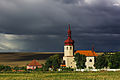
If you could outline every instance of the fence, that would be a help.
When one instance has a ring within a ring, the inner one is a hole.
[[[76,69],[76,71],[83,71],[81,72],[88,71],[120,71],[120,69]]]

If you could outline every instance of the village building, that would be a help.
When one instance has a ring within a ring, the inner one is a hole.
[[[35,60],[31,60],[33,61],[27,65],[27,69],[30,69],[35,70],[37,68],[42,68],[42,66],[43,65],[39,64],[39,62],[34,59]]]
[[[74,60],[74,55],[77,53],[82,54],[86,56],[86,63],[85,61],[86,68],[95,68],[94,65],[95,61],[95,57],[98,56],[94,50],[95,49],[89,50],[78,50],[74,51],[74,40],[72,40],[71,35],[70,24],[69,27],[67,34],[68,32],[67,39],[63,42],[65,43],[64,46],[64,52],[63,61],[63,65],[60,66],[72,67],[70,68],[76,68],[76,62]]]

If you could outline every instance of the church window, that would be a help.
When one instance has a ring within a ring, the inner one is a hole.
[[[68,47],[65,48],[68,50]]]
[[[72,47],[70,47],[70,50],[72,50]]]
[[[92,62],[92,59],[90,59],[89,62]]]

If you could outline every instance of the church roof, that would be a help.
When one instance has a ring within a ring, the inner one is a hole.
[[[77,54],[77,53],[87,56],[98,56],[95,51],[89,50],[78,50],[74,53]]]
[[[41,66],[41,64],[40,64],[34,59],[35,60],[31,60],[33,61],[29,64],[27,65],[30,66]]]
[[[70,38],[69,38],[64,41],[65,45],[73,45],[74,41]]]

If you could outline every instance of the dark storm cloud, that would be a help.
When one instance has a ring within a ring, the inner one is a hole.
[[[79,2],[84,3],[84,0],[57,0],[55,1],[60,1],[66,4],[75,4]]]
[[[0,49],[3,51],[17,50],[20,51],[63,51],[63,47],[64,43],[62,42],[66,39],[67,25],[67,24],[71,24],[72,30],[72,34],[73,38],[75,41],[75,45],[76,49],[90,49],[92,45],[93,44],[94,44],[97,50],[108,50],[110,49],[115,50],[119,50],[120,41],[120,31],[119,33],[120,27],[120,5],[119,7],[120,1],[118,0],[67,0],[0,0],[0,32],[2,35],[0,38],[4,38],[0,41],[2,41],[0,44]],[[16,46],[11,48],[10,45]],[[12,36],[12,41],[10,40],[11,38]],[[4,35],[8,35],[7,37]]]

